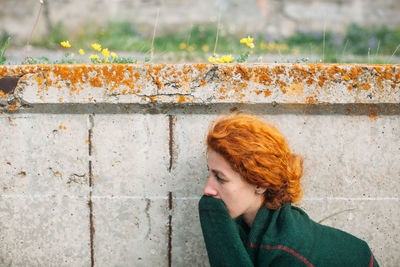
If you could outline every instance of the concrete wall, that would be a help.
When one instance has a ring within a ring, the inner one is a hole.
[[[159,7],[159,14],[157,34],[164,34],[169,31],[186,30],[193,24],[217,23],[219,16],[222,27],[220,34],[231,33],[251,34],[261,32],[272,38],[283,35],[287,36],[292,34],[297,30],[310,31],[310,30],[323,32],[324,28],[337,32],[344,32],[347,26],[352,22],[363,26],[374,25],[386,25],[392,28],[400,27],[400,2],[395,0],[293,0],[289,1],[275,0],[253,0],[249,1],[237,0],[221,0],[217,1],[209,0],[198,1],[194,0],[163,0],[159,1],[139,0],[132,1],[120,0],[88,0],[84,1],[76,0],[48,0],[44,9],[35,34],[43,35],[59,21],[62,21],[65,28],[70,34],[75,33],[85,24],[89,24],[93,28],[105,26],[108,20],[121,21],[128,21],[134,24],[137,32],[151,38]],[[31,31],[40,6],[39,1],[25,0],[0,0],[0,30],[6,30],[15,36],[14,41],[18,40],[25,43]]]
[[[231,109],[248,110],[276,126],[286,136],[293,151],[304,156],[304,198],[300,204],[314,220],[345,230],[367,241],[370,245],[381,266],[400,266],[400,65],[250,64],[159,64],[120,65],[62,65],[0,66],[0,133],[1,139],[0,162],[0,266],[209,266],[199,223],[197,206],[207,175],[204,139],[210,122]]]

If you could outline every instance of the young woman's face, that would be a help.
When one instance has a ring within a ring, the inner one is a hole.
[[[250,226],[258,210],[261,206],[263,202],[262,195],[256,193],[256,186],[248,183],[241,176],[241,175],[233,170],[225,159],[219,154],[212,150],[208,150],[208,168],[210,174],[206,185],[204,189],[204,194],[212,197],[221,199],[223,201],[227,208],[231,217],[234,218],[243,215],[246,222],[249,224],[248,220],[250,220]]]

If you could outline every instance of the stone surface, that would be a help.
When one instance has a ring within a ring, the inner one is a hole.
[[[175,147],[176,155],[174,159],[174,166],[171,178],[173,190],[177,197],[200,197],[203,193],[203,188],[208,177],[206,155],[205,139],[207,134],[208,126],[214,116],[200,115],[187,115],[183,116],[177,116],[175,124]]]
[[[168,250],[168,203],[167,199],[157,199],[113,198],[104,198],[93,196],[95,224],[94,252],[95,260],[95,266],[166,266]]]
[[[0,90],[0,106],[9,110],[23,109],[42,104],[164,104],[198,104],[203,105],[229,103],[268,104],[365,104],[400,103],[400,65],[354,65],[332,64],[169,64],[94,64],[78,65],[32,65],[0,66],[0,78],[22,76],[15,91],[6,93]]]
[[[357,197],[399,197],[398,192],[392,189],[399,188],[400,165],[395,163],[400,161],[400,133],[399,129],[400,121],[399,116],[381,116],[375,119],[367,116],[342,116],[338,115],[308,116],[298,115],[261,116],[267,122],[277,127],[287,139],[292,151],[304,156],[304,173],[303,180],[305,197],[342,197],[346,198]]]
[[[175,200],[172,224],[173,228],[172,251],[172,266],[209,266],[208,258],[201,229],[198,213],[198,204],[199,198],[179,198]]]
[[[87,115],[47,114],[0,114],[0,130],[1,142],[0,165],[0,194],[27,195],[87,195],[89,182],[88,168],[87,137],[88,139]]]
[[[158,196],[167,197],[168,194],[169,143],[168,116],[160,115],[124,114],[118,115],[98,114],[93,117],[93,133],[92,140],[93,152],[92,156],[93,160],[93,182],[94,194],[98,195],[117,196]]]
[[[89,219],[89,213],[87,207],[87,198],[76,198],[67,196],[45,197],[7,197],[0,195],[0,266],[89,266],[90,262]]]

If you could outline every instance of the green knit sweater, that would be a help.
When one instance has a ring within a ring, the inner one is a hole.
[[[222,200],[203,195],[199,203],[200,221],[211,267],[220,266],[238,267],[257,266],[330,266],[348,266],[355,267],[359,266],[366,267],[379,266],[366,242],[340,230],[319,224],[311,220],[305,212],[288,204],[277,210],[271,210],[263,206],[259,210],[250,229],[241,217],[232,220]]]

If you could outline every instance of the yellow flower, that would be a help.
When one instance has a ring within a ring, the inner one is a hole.
[[[245,44],[249,43],[252,43],[254,40],[254,38],[252,38],[249,36],[246,38],[242,38],[240,41],[240,43],[247,43]]]
[[[70,46],[72,45],[68,42],[70,41],[63,41],[59,44],[61,44],[61,46],[68,48],[72,47]]]
[[[83,49],[80,49],[79,52],[80,55],[84,55],[85,53]]]
[[[179,44],[179,48],[182,50],[186,48],[187,47],[186,43],[183,43],[183,42]]]
[[[249,35],[247,38],[242,38],[240,41],[240,43],[244,43],[245,44],[251,48],[254,48],[255,47],[253,43],[254,39],[255,38],[251,38]]]
[[[209,57],[208,60],[208,61],[212,63],[216,63],[217,62],[216,59],[217,61],[216,57],[217,56],[213,57]]]
[[[209,50],[209,46],[207,45],[203,45],[202,48],[203,52],[208,52]]]
[[[118,58],[117,54],[113,52],[111,52],[111,56],[114,58]]]
[[[188,51],[191,52],[193,52],[195,50],[195,46],[191,45],[188,47]]]
[[[223,57],[216,59],[217,63],[224,63],[224,60],[221,58]]]
[[[93,49],[100,52],[101,50],[101,45],[97,43],[95,43],[91,45]]]
[[[222,56],[220,60],[222,60],[221,64],[222,63],[229,63],[235,59],[230,55],[225,55],[223,56]]]
[[[92,54],[92,56],[91,54],[89,58],[93,60],[96,59],[98,60],[99,58],[99,56],[97,55]]]
[[[102,55],[107,58],[110,56],[110,53],[108,49],[106,47],[104,50],[103,48]]]

